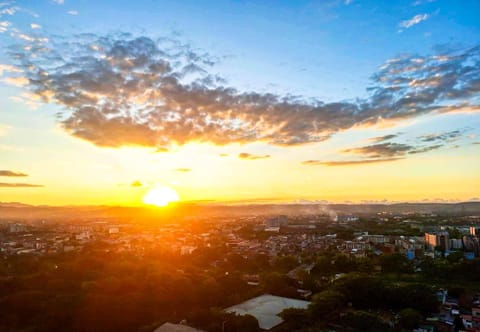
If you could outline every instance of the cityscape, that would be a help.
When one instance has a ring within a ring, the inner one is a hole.
[[[7,0],[0,3],[0,331],[5,332],[414,332],[480,332],[480,2],[437,0],[264,0],[136,0]]]

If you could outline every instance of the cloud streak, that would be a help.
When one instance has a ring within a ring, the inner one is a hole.
[[[429,17],[429,15],[427,14],[419,14],[417,15],[416,15],[410,19],[400,22],[399,27],[408,29],[409,28],[422,22],[423,21],[427,20]]]
[[[189,168],[178,168],[174,169],[174,171],[179,172],[186,173],[191,171],[191,169]]]
[[[352,166],[369,164],[389,162],[395,161],[403,159],[404,158],[384,158],[380,159],[374,159],[352,160],[345,160],[333,161],[311,160],[307,160],[302,162],[303,165],[318,166]]]
[[[391,134],[387,135],[375,137],[370,138],[368,141],[376,143],[387,141],[392,139],[398,137],[398,134]]]
[[[9,177],[25,177],[29,175],[21,172],[17,172],[8,170],[0,170],[0,176]]]
[[[264,159],[270,158],[270,155],[256,155],[248,153],[246,153],[242,152],[244,153],[239,153],[238,158],[247,160],[251,160]]]
[[[438,141],[445,142],[452,142],[456,140],[462,136],[465,132],[467,130],[462,130],[458,129],[460,130],[448,131],[450,132],[436,133],[424,135],[417,137],[419,138],[421,142],[434,142]]]
[[[33,184],[25,183],[0,183],[0,187],[5,188],[22,188],[39,187],[44,187],[44,185]]]

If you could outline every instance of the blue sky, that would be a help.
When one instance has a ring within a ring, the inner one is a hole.
[[[146,166],[126,166],[117,174],[97,174],[109,179],[98,192],[107,192],[122,182],[138,180],[141,173],[147,173],[145,183],[174,183],[183,196],[193,199],[204,199],[199,192],[210,185],[193,176],[194,164],[205,165],[204,170],[227,166],[225,157],[213,162],[203,154],[235,156],[248,152],[247,160],[228,161],[230,167],[241,170],[245,162],[266,167],[286,158],[291,169],[299,167],[298,174],[287,180],[272,178],[265,188],[256,188],[254,178],[227,188],[217,182],[207,198],[229,197],[249,199],[247,194],[237,196],[233,193],[259,191],[259,196],[340,199],[332,183],[328,193],[304,186],[290,194],[287,188],[302,181],[301,175],[307,173],[321,181],[326,168],[336,168],[339,176],[349,176],[337,166],[346,164],[366,170],[381,162],[385,176],[397,172],[399,163],[412,162],[412,173],[400,178],[415,184],[433,160],[448,160],[436,177],[449,177],[452,181],[440,186],[440,192],[451,200],[475,197],[480,184],[480,158],[475,156],[480,146],[479,91],[479,70],[468,66],[479,60],[480,28],[480,2],[428,0],[390,1],[339,0],[315,1],[138,1],[36,0],[32,1],[6,1],[0,5],[0,63],[4,66],[0,88],[0,148],[5,159],[3,168],[26,170],[31,177],[27,179],[53,189],[51,194],[0,185],[0,198],[52,203],[59,192],[71,189],[73,198],[83,188],[81,179],[65,187],[54,180],[67,154],[73,159],[90,154],[92,162],[116,168],[120,161],[140,152]],[[176,44],[161,61],[167,61],[173,69],[162,81],[152,81],[143,69],[139,82],[149,94],[141,96],[143,90],[127,82],[138,69],[126,69],[124,61],[147,53],[148,63],[159,65],[159,52],[166,46],[157,40],[164,37]],[[379,185],[373,199],[431,199],[435,193],[429,191],[413,195],[414,190],[390,194]],[[119,43],[125,46],[125,59],[116,58],[97,67]],[[173,168],[191,168],[190,178],[166,175],[166,164]],[[186,60],[200,66],[191,78],[182,77]],[[359,199],[369,178],[353,187],[354,195],[345,199]],[[160,160],[151,161],[151,149],[169,150]],[[130,203],[139,198],[126,192],[118,201]],[[166,84],[167,78],[181,85],[173,93]],[[52,78],[37,80],[39,68]],[[112,72],[122,73],[124,82],[107,75]],[[449,186],[456,181],[462,189],[449,192]],[[198,160],[187,160],[192,151],[199,153]],[[458,164],[464,177],[453,178]],[[146,51],[154,43],[159,50],[151,54]],[[83,76],[71,81],[71,71]],[[109,91],[108,78],[118,91]],[[197,58],[185,60],[187,50]],[[56,61],[51,54],[61,54],[64,59]],[[212,85],[205,83],[207,79],[220,78]],[[94,199],[111,202],[100,194]],[[191,151],[189,143],[202,145]],[[11,53],[22,54],[24,63]],[[75,59],[80,53],[90,60]],[[50,55],[41,52],[41,46],[50,51]],[[75,102],[67,100],[73,92]],[[395,77],[399,73],[406,73],[406,77]],[[42,166],[32,167],[33,160]],[[408,98],[417,100],[409,105]],[[143,106],[148,114],[140,113]]]
[[[223,59],[217,69],[236,87],[250,90],[254,89],[273,90],[329,100],[362,97],[370,77],[383,62],[402,53],[432,54],[434,48],[449,45],[468,47],[477,43],[480,30],[478,19],[479,1],[339,1],[144,1],[83,1],[65,0],[63,5],[48,1],[21,1],[17,3],[39,14],[38,19],[27,15],[18,16],[18,21],[25,26],[36,21],[45,29],[52,33],[72,34],[82,32],[102,32],[125,31],[152,36],[175,35],[197,48],[207,51]],[[400,27],[400,23],[422,14],[428,15],[427,19],[406,29]],[[69,15],[68,11],[76,11],[79,15]]]

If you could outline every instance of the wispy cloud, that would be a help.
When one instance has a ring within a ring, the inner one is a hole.
[[[33,23],[30,24],[31,29],[40,29],[41,27],[41,25]]]
[[[431,3],[437,1],[435,0],[416,0],[413,4],[413,6],[417,6],[422,5],[427,3]]]
[[[344,160],[332,161],[314,160],[310,160],[304,161],[301,163],[305,165],[318,166],[351,166],[368,164],[379,163],[390,162],[400,160],[404,158],[382,158],[380,159],[373,159],[351,160]]]
[[[8,170],[0,170],[0,176],[11,177],[24,177],[29,176],[26,174],[21,172],[17,172]]]
[[[11,22],[7,21],[0,21],[0,33],[4,33],[8,31],[9,27],[11,26]]]
[[[416,154],[423,153],[438,149],[444,146],[443,144],[439,144],[423,146],[415,146],[407,144],[401,143],[387,142],[382,143],[358,147],[346,149],[341,151],[343,153],[360,155],[367,158],[385,158],[396,157],[400,156],[403,157],[408,154]]]
[[[30,83],[29,82],[28,78],[24,77],[4,77],[6,78],[2,78],[1,81],[10,85],[18,86],[20,87],[25,86]]]
[[[175,169],[174,170],[174,171],[178,172],[182,172],[184,173],[189,172],[192,170],[189,168],[177,168]]]
[[[270,158],[270,155],[256,155],[248,153],[241,153],[237,156],[241,159],[252,160],[263,159]]]
[[[60,5],[63,5],[65,1],[63,0],[51,0],[52,2]]]
[[[373,138],[368,139],[368,141],[376,143],[387,141],[392,139],[398,137],[398,134],[391,134],[382,136],[375,137],[371,137]]]
[[[79,14],[80,13],[76,10],[71,10],[66,12],[70,15],[71,15],[75,16]]]
[[[423,142],[434,142],[438,141],[447,142],[452,142],[456,140],[462,136],[465,133],[466,129],[460,130],[462,129],[457,130],[439,133],[435,133],[423,135],[419,136],[418,139]]]
[[[5,64],[0,64],[0,76],[4,74],[4,72],[19,73],[23,72],[23,70],[17,67],[11,65]]]
[[[413,26],[418,24],[423,21],[427,20],[429,17],[429,15],[427,14],[418,14],[411,18],[412,19],[405,20],[399,23],[399,27],[407,29]]]
[[[44,187],[44,185],[33,184],[25,183],[0,183],[0,187],[7,188],[14,188],[31,187]]]
[[[356,154],[366,156],[371,158],[390,157],[400,155],[404,155],[410,151],[414,150],[414,147],[406,144],[398,143],[394,143],[388,142],[386,143],[382,143],[353,148],[342,150],[343,153]]]

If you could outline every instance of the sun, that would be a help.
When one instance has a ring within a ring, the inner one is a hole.
[[[143,200],[145,204],[153,205],[161,207],[167,206],[169,203],[179,201],[179,196],[177,192],[172,188],[163,186],[164,187],[157,187],[150,190],[144,195]]]

